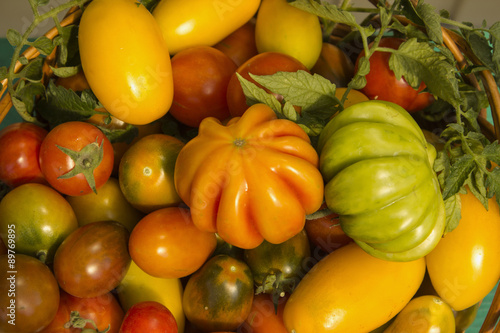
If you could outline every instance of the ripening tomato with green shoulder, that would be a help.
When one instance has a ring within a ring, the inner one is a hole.
[[[93,0],[85,9],[80,20],[78,34],[78,39],[81,62],[83,71],[92,90],[106,110],[117,118],[127,123],[135,125],[143,125],[159,119],[167,113],[171,105],[173,96],[173,81],[169,50],[162,35],[161,29],[151,13],[147,10],[145,6],[134,0]]]
[[[394,320],[384,331],[384,333],[399,333],[403,332],[426,333],[438,332],[443,333],[455,333],[455,319],[453,311],[450,306],[439,297],[432,295],[423,295],[412,299],[398,314]]]
[[[121,191],[129,203],[137,209],[146,214],[158,209],[177,205],[182,202],[175,188],[174,181],[174,170],[177,157],[184,144],[183,142],[172,136],[160,133],[148,135],[142,138],[130,146],[124,154],[120,162],[118,178]]]
[[[2,291],[0,294],[0,332],[17,333],[38,332],[48,325],[56,315],[58,308],[60,299],[59,286],[50,268],[37,259],[23,254],[15,253],[0,255],[0,287]]]
[[[199,45],[212,46],[216,44],[249,21],[257,11],[261,2],[260,0],[239,0],[235,1],[223,0],[206,1],[202,0],[187,1],[181,0],[161,0],[157,5],[153,11],[153,15],[160,27],[169,50],[170,54],[173,55],[186,48]]]
[[[46,180],[51,186],[62,194],[76,196],[96,192],[110,177],[113,169],[114,155],[111,143],[101,130],[92,124],[80,121],[70,121],[62,123],[51,129],[41,144],[39,161],[41,170]]]
[[[151,276],[145,272],[132,260],[127,272],[115,290],[121,305],[126,312],[135,304],[146,301],[155,301],[165,306],[171,311],[175,318],[178,326],[179,333],[184,332],[185,322],[184,312],[182,306],[183,285],[180,279],[176,278],[159,278]]]
[[[183,297],[183,307],[186,317],[193,325],[206,331],[230,331],[235,330],[243,323],[250,313],[254,295],[254,288],[252,272],[245,262],[226,255],[221,254],[213,257],[206,262],[200,269],[190,276],[185,287]]]
[[[293,6],[286,0],[263,0],[257,14],[255,32],[255,37],[257,49],[259,53],[270,52],[280,52],[294,57],[310,69],[315,65],[321,53],[323,41],[322,28],[318,16],[305,11]]]
[[[313,267],[303,278],[290,296],[285,305],[283,316],[284,323],[289,332],[306,333],[368,332],[382,325],[400,312],[411,299],[420,286],[425,274],[425,258],[407,262],[397,262],[380,259],[367,253],[353,242],[332,252],[317,263]]]
[[[0,237],[9,250],[13,250],[17,254],[25,254],[36,258],[48,264],[52,262],[57,249],[66,237],[78,228],[77,218],[71,206],[59,192],[46,185],[35,183],[28,183],[19,186],[8,192],[0,202]]]
[[[123,224],[130,233],[135,226],[145,215],[135,208],[127,201],[120,188],[118,178],[110,177],[106,183],[99,189],[98,193],[91,193],[80,196],[66,196],[66,199],[74,210],[79,226],[85,225],[89,223],[101,221],[112,220]]]
[[[440,297],[446,301],[456,311],[463,310],[474,305],[484,298],[496,285],[500,277],[500,266],[497,261],[500,256],[500,213],[495,197],[488,199],[488,211],[467,187],[467,194],[459,194],[461,203],[461,218],[456,228],[445,234],[433,251],[426,256],[428,273],[434,288]]]
[[[317,210],[323,201],[324,182],[318,169],[318,156],[306,132],[295,123],[286,119],[278,119],[274,111],[266,104],[255,104],[247,109],[242,117],[234,117],[225,125],[214,118],[205,118],[200,125],[198,135],[187,143],[179,153],[175,167],[174,180],[176,189],[185,204],[189,206],[194,224],[202,230],[217,233],[223,240],[237,247],[248,249],[257,247],[264,239],[271,243],[281,243],[302,231],[305,221],[305,216]]]

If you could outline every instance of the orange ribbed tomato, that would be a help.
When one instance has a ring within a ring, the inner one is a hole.
[[[431,281],[438,295],[446,301],[454,310],[459,311],[474,305],[481,300],[494,288],[500,277],[500,266],[499,262],[500,254],[500,212],[494,197],[489,200],[489,210],[487,211],[481,203],[469,190],[467,194],[461,194],[461,218],[457,227],[445,235],[434,249],[426,257],[427,267]]]
[[[283,319],[288,332],[305,333],[368,332],[377,328],[395,316],[401,311],[414,295],[423,280],[425,272],[425,258],[407,262],[396,262],[379,259],[368,254],[353,242],[332,252],[319,262],[305,275],[289,298],[284,308]]]
[[[234,118],[224,125],[213,117],[204,119],[200,125],[198,135],[184,146],[177,157],[174,175],[175,186],[180,197],[190,208],[194,224],[199,228],[206,231],[217,232],[221,238],[231,245],[247,249],[256,247],[265,239],[271,243],[281,243],[294,236],[303,229],[305,222],[305,215],[315,212],[323,202],[324,184],[318,168],[318,155],[305,131],[293,121],[278,118],[271,108],[263,104],[256,104],[247,109],[243,116]]]

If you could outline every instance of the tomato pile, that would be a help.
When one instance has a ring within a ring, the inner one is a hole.
[[[379,35],[351,20],[348,0],[340,7],[304,0],[189,1],[181,0],[70,0],[83,7],[81,17],[51,53],[56,60],[42,88],[26,76],[25,90],[11,90],[16,106],[30,104],[30,115],[23,121],[0,129],[0,180],[5,188],[0,204],[0,332],[179,332],[310,333],[333,332],[463,332],[470,326],[483,299],[494,289],[500,278],[500,234],[498,146],[484,138],[467,112],[484,104],[479,93],[457,102],[465,83],[455,93],[435,84],[432,75],[453,75],[448,69],[452,58],[444,50],[427,61],[435,37],[383,19],[404,11],[423,9],[407,5],[380,5]],[[459,120],[443,130],[443,123],[456,108]],[[356,29],[338,39],[339,22]],[[422,55],[400,60],[420,46]]]

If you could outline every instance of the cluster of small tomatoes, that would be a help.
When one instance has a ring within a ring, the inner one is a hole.
[[[109,64],[81,44],[83,71],[72,77],[55,79],[54,84],[78,92],[91,88],[104,105],[115,105],[117,117],[111,110],[100,110],[86,121],[66,121],[49,130],[30,123],[11,124],[0,131],[0,180],[10,189],[0,202],[0,289],[4,291],[0,296],[1,332],[249,332],[298,333],[328,331],[336,320],[340,331],[400,332],[421,323],[450,332],[470,326],[482,298],[492,289],[500,274],[489,256],[497,252],[498,208],[492,203],[489,213],[469,194],[463,196],[463,217],[460,227],[444,241],[434,256],[443,275],[437,278],[442,284],[435,290],[436,282],[429,280],[424,259],[408,263],[387,262],[370,256],[359,248],[341,229],[337,216],[321,206],[299,225],[301,231],[276,244],[260,239],[260,246],[237,247],[213,230],[202,230],[193,221],[190,208],[178,193],[179,183],[199,185],[191,179],[175,179],[177,157],[189,141],[189,130],[196,132],[204,119],[211,118],[220,125],[242,117],[249,108],[238,75],[261,87],[249,74],[263,75],[300,70],[321,75],[336,84],[339,100],[356,69],[356,56],[349,57],[337,46],[323,41],[318,19],[288,5],[284,0],[246,1],[239,9],[239,2],[220,2],[217,13],[241,23],[228,23],[224,37],[208,45],[180,45],[170,59],[172,85],[161,94],[172,99],[144,102],[155,120],[150,121],[140,102],[133,103],[128,99],[107,101],[117,87],[131,83],[117,75],[94,68],[127,68],[124,63]],[[434,101],[431,94],[424,92],[425,85],[416,91],[389,70],[387,53],[377,52],[370,58],[371,68],[364,91],[351,91],[344,106],[371,99],[390,100],[412,112],[420,110]],[[296,35],[292,37],[293,50],[281,49],[271,50],[277,39],[269,30],[277,12],[286,17],[287,30],[305,26],[296,22],[305,16],[308,46]],[[124,129],[129,119],[139,130],[133,142],[111,142],[99,128]],[[156,90],[165,73],[158,67],[151,68],[143,87]],[[128,18],[130,1],[123,0],[123,4],[113,9],[114,21]],[[167,116],[173,118],[186,137],[173,137],[163,121]],[[468,264],[478,246],[484,249],[485,262]],[[98,23],[81,22],[97,44]],[[403,40],[385,37],[379,45],[396,49]],[[201,149],[182,165],[199,164],[203,153]],[[171,9],[160,3],[155,16],[171,14]],[[119,43],[120,38],[134,38],[121,31],[114,41],[101,38],[107,44]],[[471,226],[479,214],[488,222],[483,227]],[[93,0],[97,11],[110,4],[105,0]],[[168,116],[153,114],[163,105],[168,105]],[[254,231],[243,229],[233,231],[244,238]],[[197,168],[183,172],[194,178]],[[205,142],[206,147],[221,144],[217,142]],[[273,230],[267,234],[281,234],[283,230]],[[215,35],[215,30],[196,33]],[[102,44],[113,53],[112,45]],[[311,36],[318,36],[315,46]],[[300,282],[304,287],[294,292]]]

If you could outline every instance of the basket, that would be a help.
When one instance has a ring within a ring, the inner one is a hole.
[[[484,135],[492,142],[496,140],[500,142],[500,91],[491,72],[487,70],[482,70],[478,75],[481,84],[475,75],[469,74],[466,78],[472,86],[479,90],[484,86],[490,106],[489,110],[485,109],[481,110],[478,119],[479,124]],[[465,68],[469,65],[466,60],[465,56],[472,61],[474,65],[482,65],[481,61],[476,57],[464,39],[452,30],[442,27],[442,32],[444,44],[452,53],[461,69]],[[498,323],[500,316],[500,287],[495,289],[488,295],[493,297],[489,309],[484,309],[487,313],[480,329],[479,333],[500,333],[500,323]],[[13,105],[10,95],[7,91],[7,78],[1,82],[3,86],[0,95],[0,123],[3,121],[8,112],[12,109]],[[66,14],[59,24],[63,27],[77,23],[82,15],[82,8],[76,6],[68,10]],[[46,57],[43,73],[43,81],[46,85],[53,73],[49,65],[53,65],[55,61],[55,55],[56,49],[51,54]],[[334,44],[337,35],[340,38],[346,35],[349,31],[349,27],[338,24],[330,37]],[[26,59],[31,60],[41,55],[35,47],[29,47],[22,54]],[[52,39],[58,35],[58,29],[54,27],[44,34],[47,38]],[[404,17],[396,17],[403,25],[414,24]],[[24,67],[19,61],[15,65],[14,72],[17,73]],[[378,2],[377,0],[369,0],[370,3],[376,6]],[[486,118],[490,111],[493,123]],[[416,0],[411,1],[416,5]]]

